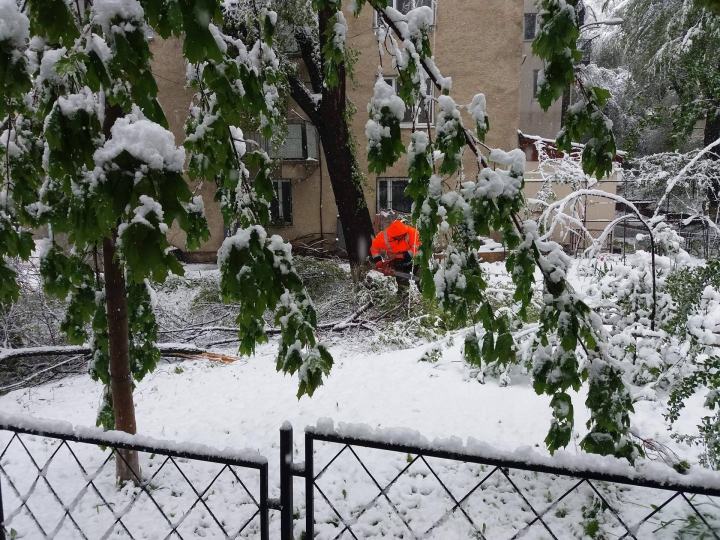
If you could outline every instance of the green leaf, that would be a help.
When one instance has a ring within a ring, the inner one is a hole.
[[[76,24],[74,15],[70,11],[68,3],[64,0],[28,0],[27,7],[30,24],[31,35],[47,36],[51,44],[56,44],[71,47],[76,39],[80,36],[80,32]]]

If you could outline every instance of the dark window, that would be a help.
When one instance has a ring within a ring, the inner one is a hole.
[[[312,124],[302,123],[288,123],[288,131],[285,142],[281,152],[283,159],[293,160],[298,159],[318,159],[318,148],[315,128]]]
[[[420,102],[418,108],[412,107],[406,107],[405,114],[402,123],[412,124],[416,111],[417,113],[415,124],[421,128],[427,125],[428,121],[428,108],[424,102]],[[395,76],[390,78],[384,78],[385,82],[394,88],[396,94],[399,94],[401,86],[397,78]],[[433,87],[429,78],[426,82],[426,90],[429,95],[433,95]],[[432,126],[434,122],[433,114],[434,110],[433,103],[431,103],[429,114],[429,122]]]
[[[274,224],[292,224],[292,194],[291,181],[286,179],[274,179],[273,184],[275,191],[275,197],[271,202],[270,209],[271,219]]]
[[[282,158],[288,160],[297,160],[318,159],[318,146],[316,129],[314,125],[307,123],[288,123],[288,132],[286,137],[284,146],[277,152],[273,147],[270,140],[258,132],[248,132],[245,136],[247,140],[253,140],[257,145],[248,145],[247,151],[263,150],[272,158]]]
[[[408,184],[408,178],[379,178],[377,192],[377,212],[384,210],[392,210],[402,213],[410,213],[412,208],[412,199],[404,193]]]
[[[526,13],[524,16],[524,40],[533,40],[536,35],[537,17],[537,13]]]
[[[533,70],[533,98],[537,98],[538,94],[539,77],[540,75],[541,70]]]

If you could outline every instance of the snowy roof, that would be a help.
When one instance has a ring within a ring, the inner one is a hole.
[[[518,143],[520,148],[525,151],[528,161],[538,161],[537,150],[535,146],[536,142],[540,141],[546,145],[550,151],[548,153],[553,157],[559,157],[560,152],[557,150],[556,141],[552,139],[542,137],[535,135],[529,135],[524,133],[520,130],[518,130]],[[621,163],[627,154],[628,153],[619,149],[616,153],[615,161]],[[584,148],[585,144],[576,143],[572,143],[572,147],[580,150]],[[559,156],[552,156],[553,152],[557,152]]]

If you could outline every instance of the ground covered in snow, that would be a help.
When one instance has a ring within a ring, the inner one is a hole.
[[[327,339],[336,364],[330,377],[311,399],[296,399],[297,379],[275,372],[275,343],[262,346],[254,357],[225,365],[197,359],[163,364],[138,385],[135,393],[139,434],[161,439],[256,450],[269,459],[271,496],[279,497],[279,427],[287,420],[294,426],[296,461],[304,460],[303,429],[323,418],[378,427],[404,427],[417,430],[427,437],[474,437],[505,451],[529,445],[542,454],[550,419],[549,397],[535,395],[525,374],[514,372],[507,387],[488,376],[483,384],[463,362],[459,342],[447,342],[438,362],[420,362],[429,345],[378,352],[371,339],[363,340],[360,329],[352,329],[352,334],[332,333]],[[419,534],[435,524],[453,504],[428,464],[459,501],[491,470],[486,467],[438,460],[415,461],[386,494],[398,506],[399,517],[382,495],[372,507],[360,512],[379,492],[368,471],[384,486],[415,457],[359,448],[357,452],[367,471],[350,451],[344,451],[318,480],[319,487],[344,519],[356,520],[352,530],[358,538],[411,538],[403,519]],[[183,537],[224,538],[215,520],[235,532],[256,510],[239,480],[257,497],[259,483],[255,472],[236,469],[238,477],[225,470],[204,493],[222,466],[178,459],[177,465],[203,496],[204,503],[194,505],[198,497],[173,463],[166,463],[149,484],[153,497],[173,523],[182,520],[178,530]],[[21,436],[40,469],[56,453],[43,474],[89,538],[100,537],[119,516],[135,538],[164,538],[171,527],[145,493],[124,517],[123,509],[133,497],[132,489],[114,490],[114,466],[110,461],[93,480],[110,507],[91,488],[75,506],[70,503],[92,477],[81,474],[70,451],[49,439]],[[621,538],[626,530],[587,483],[558,500],[577,480],[511,470],[509,477],[538,512],[549,509],[543,518],[559,538]],[[0,410],[89,426],[94,425],[102,387],[84,374],[40,387],[13,392],[0,398]],[[504,476],[496,472],[466,499],[462,507],[488,538],[511,538],[536,517]],[[17,438],[0,458],[0,463],[23,495],[38,481],[26,504],[46,531],[52,531],[64,513]],[[672,493],[596,483],[597,488],[630,527],[670,497]],[[632,423],[642,436],[665,444],[691,463],[697,463],[697,449],[672,441],[663,418],[663,401],[638,401]],[[677,538],[699,529],[687,503],[677,498],[634,534],[639,538]],[[429,533],[428,538],[474,538],[478,536],[458,510]],[[318,492],[315,512],[319,538],[334,538],[343,530],[338,517]],[[97,447],[71,443],[70,447],[89,474],[109,456]],[[576,453],[586,420],[584,388],[574,396],[576,435],[567,452]],[[16,514],[10,525],[18,538],[41,538],[26,509]],[[179,289],[158,294],[163,309],[185,313],[188,294]],[[691,434],[702,412],[702,399],[692,399],[677,428]],[[305,509],[303,483],[295,480],[296,538],[303,534]],[[342,447],[324,442],[316,449],[315,470],[319,472]],[[2,492],[6,514],[21,503],[3,475]],[[160,456],[141,455],[145,477],[152,476],[164,462]],[[54,539],[76,538],[78,534],[66,516]],[[528,530],[524,538],[551,538],[539,521]],[[271,538],[279,535],[279,513],[271,512]],[[719,509],[705,496],[693,501],[702,508]],[[256,520],[241,535],[260,538]],[[128,538],[120,524],[108,538]],[[215,349],[233,354],[235,344],[217,345]],[[0,431],[2,449],[12,436]],[[580,277],[572,276],[576,287],[582,285]],[[340,538],[353,538],[347,530]]]

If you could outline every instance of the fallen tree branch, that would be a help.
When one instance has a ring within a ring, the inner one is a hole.
[[[0,349],[0,362],[18,358],[53,356],[90,355],[92,351],[90,347],[86,345],[78,346],[68,346],[33,347],[14,349]],[[170,357],[177,356],[189,357],[190,355],[197,356],[207,356],[216,354],[194,345],[173,343],[161,343],[157,345],[162,356]]]
[[[58,363],[43,369],[27,377],[20,381],[11,384],[6,386],[0,387],[0,392],[12,391],[16,389],[21,388],[28,382],[38,377],[43,374],[51,371],[57,368],[79,359],[84,355],[75,355]]]

